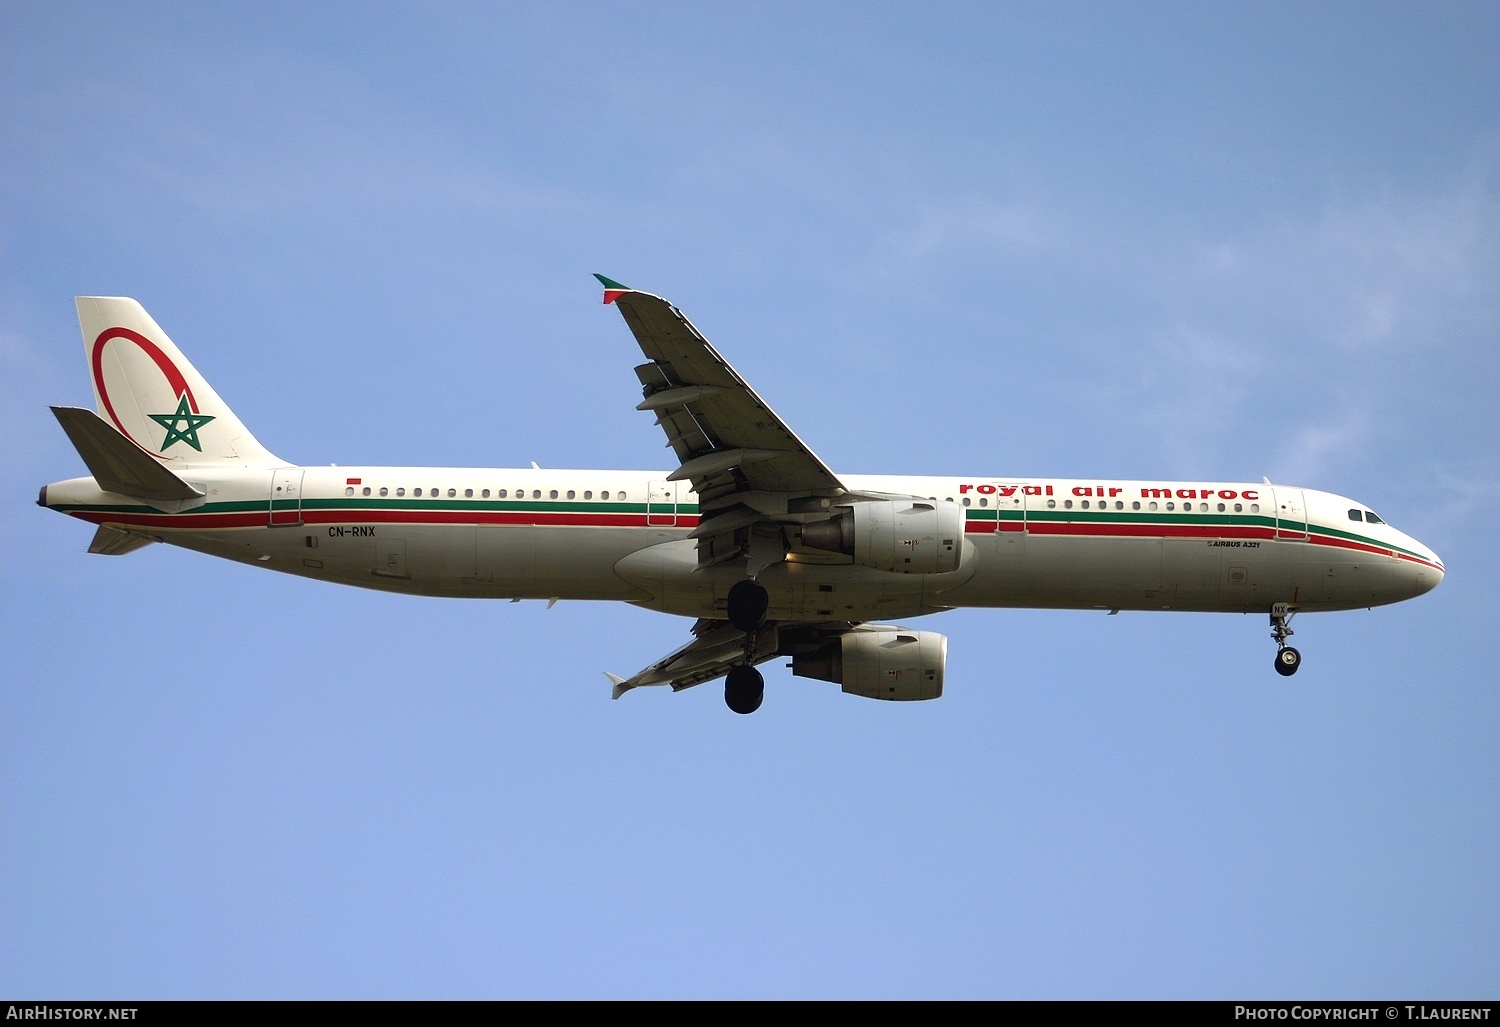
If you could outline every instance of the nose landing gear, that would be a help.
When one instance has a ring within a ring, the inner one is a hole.
[[[1297,649],[1287,645],[1286,639],[1294,633],[1289,624],[1295,613],[1286,603],[1277,603],[1272,606],[1270,617],[1271,634],[1278,647],[1274,665],[1278,674],[1288,677],[1296,673],[1301,663],[1301,655]]]

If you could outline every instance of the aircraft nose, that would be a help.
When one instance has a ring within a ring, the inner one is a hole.
[[[1424,558],[1422,562],[1412,562],[1410,567],[1413,578],[1414,595],[1421,595],[1434,589],[1445,577],[1446,570],[1443,561],[1430,549],[1413,540],[1414,550]]]

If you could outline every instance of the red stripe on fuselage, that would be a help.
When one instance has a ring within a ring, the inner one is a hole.
[[[1229,525],[1210,526],[1166,523],[1124,524],[1077,522],[1047,522],[1033,521],[1023,525],[1028,533],[1039,535],[1145,537],[1164,537],[1270,539],[1274,533],[1270,527]],[[966,524],[966,533],[995,534],[994,521],[971,521]],[[1021,521],[1001,522],[999,533],[1020,533],[1023,527]]]
[[[651,514],[649,524],[646,513],[596,514],[576,514],[556,512],[534,512],[359,510],[303,510],[300,523],[320,525],[341,524],[396,524],[553,526],[626,527],[664,527],[691,528],[699,524],[697,515],[677,515],[674,524],[656,523],[668,515]],[[218,513],[151,514],[139,512],[69,511],[74,516],[95,524],[106,523],[154,529],[239,528],[268,526],[269,509]],[[278,510],[278,516],[294,514],[294,509]]]
[[[648,523],[646,513],[582,514],[560,512],[336,509],[302,511],[302,523],[316,525],[366,523],[400,525],[476,525],[694,528],[700,517],[690,514],[677,515],[675,524]],[[1025,525],[1030,534],[1071,537],[1238,539],[1275,540],[1274,528],[1260,526],[1172,524],[1168,523],[1118,524],[1075,522],[1030,522]],[[109,523],[149,529],[218,529],[267,527],[269,510],[216,513],[151,514],[92,511],[69,511],[74,516],[95,524]],[[1443,573],[1445,568],[1421,558],[1382,547],[1312,532],[1305,542],[1407,560]],[[966,534],[996,534],[993,521],[969,521]],[[999,534],[1013,534],[1022,531],[1022,523],[1001,522]],[[652,514],[653,519],[667,516]]]
[[[1351,540],[1318,534],[1313,532],[1310,539],[1315,544],[1370,553],[1374,555],[1387,556],[1414,563],[1445,573],[1444,568],[1428,560],[1398,551]]]

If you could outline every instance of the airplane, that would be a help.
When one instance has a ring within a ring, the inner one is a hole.
[[[944,693],[947,637],[885,622],[967,607],[1256,613],[1269,616],[1277,673],[1295,674],[1302,655],[1287,643],[1295,613],[1369,608],[1413,598],[1434,589],[1446,572],[1438,555],[1355,500],[1303,487],[1241,482],[835,474],[771,409],[682,313],[668,301],[596,275],[642,349],[640,410],[655,417],[679,465],[652,471],[303,466],[279,459],[262,446],[139,303],[126,297],[80,297],[75,300],[97,408],[51,407],[91,474],[42,487],[38,505],[98,525],[89,552],[119,556],[159,542],[303,577],[415,595],[523,600],[613,600],[695,619],[688,643],[627,679],[608,673],[614,699],[639,686],[668,685],[674,692],[723,677],[727,707],[747,715],[763,704],[762,662],[786,656],[793,675],[838,683],[847,694],[883,700],[931,700]]]

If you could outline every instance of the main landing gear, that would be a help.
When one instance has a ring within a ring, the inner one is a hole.
[[[762,704],[764,693],[764,679],[760,672],[750,665],[738,665],[729,670],[725,680],[725,702],[734,713],[745,715],[755,712]]]
[[[741,631],[753,632],[764,623],[769,607],[769,596],[765,588],[754,581],[746,579],[738,582],[730,588],[727,597],[726,617],[730,624]]]
[[[764,693],[764,678],[755,668],[755,642],[760,628],[765,622],[769,606],[769,596],[765,588],[754,581],[746,579],[738,582],[730,588],[727,598],[726,618],[733,627],[746,633],[745,650],[745,662],[730,669],[725,679],[725,701],[729,708],[738,715],[754,713],[762,704]]]
[[[1277,603],[1272,606],[1270,617],[1271,634],[1278,647],[1274,665],[1277,672],[1283,676],[1292,676],[1301,665],[1301,655],[1297,649],[1287,645],[1286,639],[1294,633],[1289,624],[1295,612],[1289,609],[1289,605],[1285,603]]]

